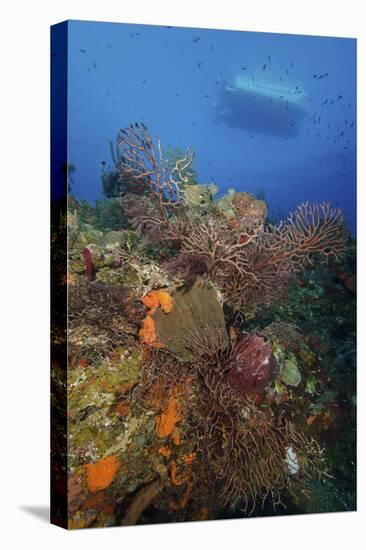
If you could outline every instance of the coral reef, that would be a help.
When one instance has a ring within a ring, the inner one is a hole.
[[[70,197],[68,220],[68,347],[69,357],[67,382],[69,431],[68,436],[69,528],[259,515],[314,510],[322,482],[327,489],[324,499],[329,503],[333,476],[339,475],[342,490],[348,498],[338,497],[335,509],[353,509],[354,477],[339,467],[339,434],[347,433],[347,461],[354,461],[354,303],[351,249],[340,211],[325,203],[300,205],[283,223],[268,223],[266,202],[248,193],[231,190],[218,200],[214,184],[198,184],[191,150],[163,152],[159,137],[155,144],[145,125],[136,123],[120,131],[116,148],[111,147],[113,168],[109,173],[102,169],[102,184],[108,201],[92,207]],[[347,401],[347,413],[340,415],[341,400]]]

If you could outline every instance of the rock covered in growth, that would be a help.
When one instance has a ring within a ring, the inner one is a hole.
[[[288,358],[284,360],[281,366],[280,372],[280,376],[282,380],[286,385],[296,387],[300,384],[301,380],[301,374],[298,367],[296,358],[294,354],[290,353]]]
[[[208,184],[203,184],[185,185],[183,188],[185,199],[189,207],[206,207],[212,204],[214,195],[218,192],[218,187],[213,183]]]
[[[173,294],[173,306],[170,313],[165,313],[161,308],[157,309],[153,316],[157,336],[171,352],[175,354],[185,361],[190,361],[197,355],[202,355],[212,345],[216,345],[222,350],[229,344],[229,340],[222,307],[218,300],[217,293],[213,287],[197,282],[191,287],[182,286]]]
[[[217,204],[220,212],[227,220],[232,227],[237,229],[250,230],[262,226],[264,223],[268,212],[266,204],[263,200],[260,200],[250,193],[244,192],[237,192],[230,190]]]
[[[270,343],[262,337],[255,334],[244,334],[236,343],[230,356],[226,364],[228,371],[226,375],[226,381],[242,395],[245,396],[253,392],[261,390],[269,383],[275,362]]]

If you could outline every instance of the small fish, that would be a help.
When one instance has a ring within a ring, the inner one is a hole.
[[[247,70],[247,66],[243,66],[242,65],[241,70]]]
[[[106,165],[106,161],[102,160],[100,163],[101,167],[104,167]]]
[[[87,53],[87,51],[85,49],[79,48],[79,51],[82,53]]]
[[[262,68],[262,70],[263,72],[266,68],[267,64],[264,64]]]
[[[108,48],[112,48],[111,44],[108,43],[107,46]]]
[[[271,61],[271,57],[269,54],[268,56],[268,61],[269,65]]]
[[[207,98],[211,97],[207,94],[206,93],[204,97]]]
[[[143,80],[142,83],[142,85],[146,83],[147,81],[148,80]]]
[[[58,52],[51,53],[51,58],[53,58],[57,55],[58,55],[59,52],[57,51]]]
[[[337,97],[338,101],[344,98],[343,97],[342,95],[341,95],[339,93]]]
[[[313,76],[314,79],[318,77],[317,76],[315,73]]]
[[[198,36],[194,36],[192,40],[193,40],[193,42],[197,43],[200,39],[200,37]]]
[[[293,68],[294,62],[293,64],[293,60],[292,62],[291,60],[290,67]]]
[[[96,69],[96,65],[95,61],[93,61],[93,65],[94,69]]]
[[[203,64],[202,62],[198,62],[197,64],[198,68],[200,68],[204,65]]]

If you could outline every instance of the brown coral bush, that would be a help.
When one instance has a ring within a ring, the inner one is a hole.
[[[326,203],[315,204],[303,203],[283,222],[277,225],[267,224],[252,225],[248,223],[238,223],[236,228],[207,210],[202,211],[200,216],[192,216],[185,200],[184,189],[193,157],[189,149],[181,159],[176,160],[172,169],[163,155],[159,138],[155,147],[150,135],[144,126],[137,125],[121,130],[119,142],[123,152],[119,170],[122,178],[129,177],[138,187],[142,181],[148,182],[147,189],[142,196],[122,196],[121,200],[134,226],[161,247],[168,242],[174,245],[178,255],[166,266],[170,272],[175,271],[177,278],[181,278],[202,275],[210,279],[221,291],[226,302],[247,315],[259,304],[269,303],[282,297],[295,274],[312,264],[317,255],[324,263],[330,259],[338,260],[346,250],[345,233],[341,211]]]
[[[295,498],[307,493],[306,483],[315,477],[319,477],[325,473],[323,450],[314,439],[308,439],[294,428],[285,418],[277,417],[268,409],[261,409],[251,399],[238,396],[233,389],[226,385],[217,390],[213,399],[209,391],[201,392],[200,414],[197,418],[197,431],[198,453],[204,463],[209,465],[213,485],[218,492],[224,506],[239,504],[242,509],[250,515],[258,503],[264,504],[269,498],[273,506],[284,505],[282,498],[286,491]],[[299,468],[298,475],[290,472],[286,457],[290,450],[297,457],[304,457]]]

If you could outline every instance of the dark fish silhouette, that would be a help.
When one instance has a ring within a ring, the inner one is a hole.
[[[202,62],[198,62],[197,64],[198,68],[200,68],[204,65],[203,64]]]
[[[193,40],[193,42],[197,43],[200,39],[200,37],[198,36],[194,36],[192,40]]]
[[[79,51],[82,53],[87,53],[87,51],[85,49],[79,48]]]
[[[242,65],[241,70],[246,70],[247,68],[247,66],[243,66]]]
[[[267,64],[264,64],[262,68],[263,72],[266,68]]]

